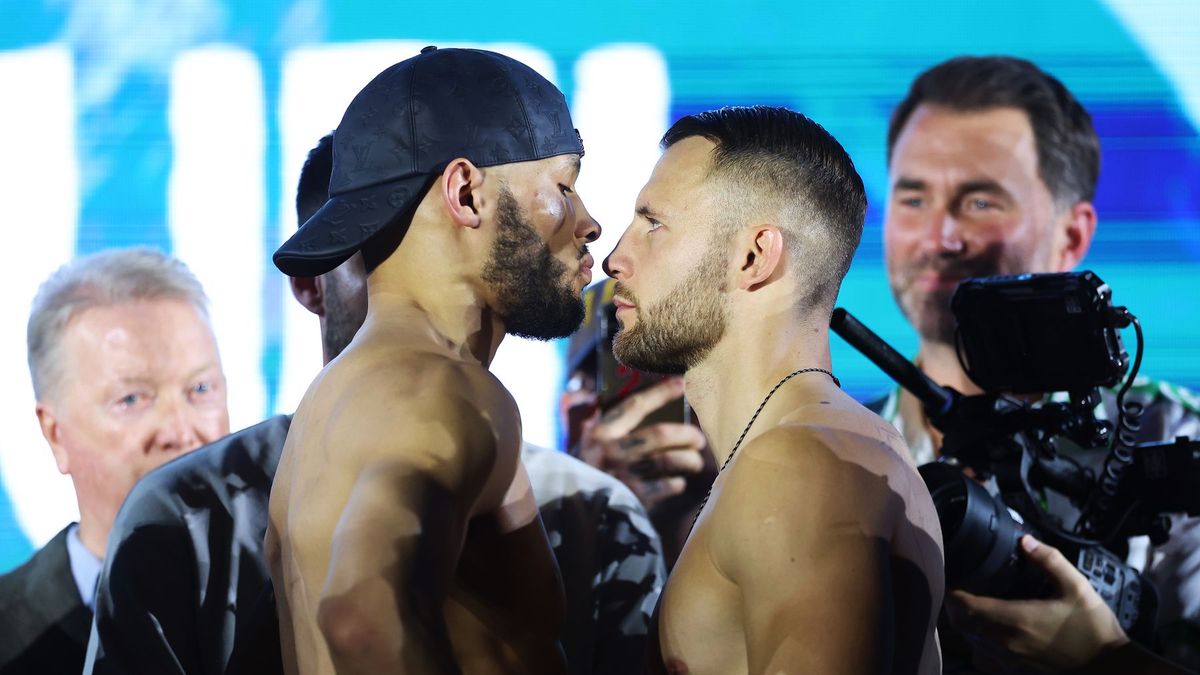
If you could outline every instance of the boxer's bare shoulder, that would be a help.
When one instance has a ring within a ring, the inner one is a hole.
[[[886,423],[836,390],[814,397],[794,397],[792,411],[746,443],[714,486],[710,504],[680,558],[665,591],[660,618],[663,662],[681,672],[939,673],[940,661],[934,632],[943,579],[940,532],[932,502],[894,432],[886,430]],[[728,654],[727,645],[744,645],[744,653]],[[726,653],[712,652],[718,644]]]
[[[454,573],[460,561],[477,557],[479,536],[468,537],[468,523],[479,520],[507,525],[510,532],[532,523],[540,527],[526,477],[519,469],[520,423],[515,402],[499,382],[479,364],[467,361],[434,342],[405,339],[408,334],[367,334],[324,370],[309,389],[294,419],[273,486],[267,544],[273,578],[285,581],[277,593],[284,636],[295,637],[285,648],[285,663],[290,673],[331,673],[335,663],[358,659],[367,664],[387,661],[378,650],[396,650],[396,659],[424,673],[451,667],[447,659],[469,660],[474,654],[498,651],[492,626],[504,620],[495,613],[461,611],[460,605],[489,605],[487,582],[463,591]],[[493,578],[492,582],[520,587],[520,580]],[[402,634],[406,638],[402,647],[383,637]]]
[[[287,443],[299,451],[288,458],[314,468],[330,463],[329,470],[339,472],[376,462],[414,462],[436,473],[466,469],[472,463],[494,461],[498,452],[509,460],[510,469],[520,445],[520,419],[514,400],[494,376],[480,365],[463,361],[434,349],[365,349],[350,351],[323,372],[298,410]],[[483,492],[484,485],[472,491]]]

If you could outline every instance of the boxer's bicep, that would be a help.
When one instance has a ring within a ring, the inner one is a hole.
[[[470,513],[444,483],[422,469],[395,463],[370,466],[361,474],[338,521],[332,541],[328,570],[322,588],[317,621],[340,672],[381,672],[404,664],[447,665],[453,656],[441,608],[459,558]]]
[[[402,419],[376,426],[374,460],[363,466],[337,522],[332,541],[328,571],[322,588],[318,622],[337,663],[345,663],[350,672],[375,670],[399,664],[432,672],[449,665],[452,653],[442,607],[457,565],[469,521],[481,502],[497,501],[512,478],[497,477],[496,443],[480,415],[469,408],[449,409],[414,405]]]

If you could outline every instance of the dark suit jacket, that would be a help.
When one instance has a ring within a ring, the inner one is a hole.
[[[89,675],[222,675],[229,670],[256,675],[282,672],[277,624],[269,576],[262,553],[271,484],[290,423],[290,416],[276,416],[187,454],[151,471],[135,485],[119,512],[109,536],[108,553],[97,587],[94,652]]]
[[[23,565],[0,578],[0,675],[35,674],[39,675],[76,674],[82,670],[93,615],[80,597],[71,569],[67,546],[67,534],[69,528],[65,528]]]

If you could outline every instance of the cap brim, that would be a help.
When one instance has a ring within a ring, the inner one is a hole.
[[[273,262],[279,270],[291,277],[314,277],[333,270],[361,249],[368,240],[401,214],[412,209],[423,195],[433,177],[425,174],[419,174],[331,196],[323,206],[274,253]]]

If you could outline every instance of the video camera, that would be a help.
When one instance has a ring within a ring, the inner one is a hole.
[[[1154,586],[1122,561],[1128,536],[1147,535],[1157,545],[1169,538],[1170,513],[1200,514],[1200,443],[1181,436],[1170,442],[1136,443],[1142,405],[1124,400],[1143,359],[1141,324],[1125,307],[1113,307],[1110,288],[1092,272],[985,277],[962,281],[950,304],[958,322],[956,337],[958,355],[968,376],[986,393],[969,397],[935,383],[842,308],[833,311],[831,328],[919,399],[930,422],[944,434],[939,461],[918,467],[937,509],[945,547],[947,586],[1001,599],[1045,597],[1052,591],[1046,579],[1019,553],[1018,540],[1026,532],[1059,549],[1091,582],[1131,637],[1147,644],[1153,636],[1157,597]],[[1132,369],[1117,396],[1117,424],[1096,418],[1101,387],[1116,387],[1130,366],[1118,329],[1133,325],[1138,346]],[[1071,457],[1080,451],[1108,449],[1098,471]],[[1068,508],[1046,509],[1051,498]]]

